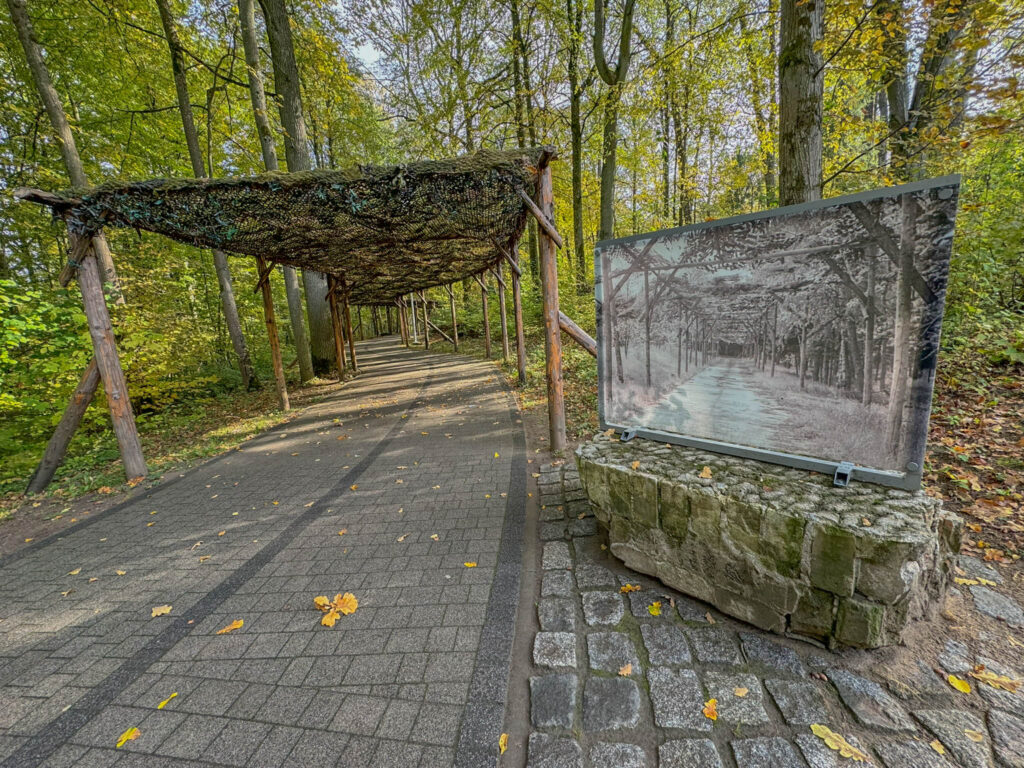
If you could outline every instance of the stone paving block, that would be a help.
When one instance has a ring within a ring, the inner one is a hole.
[[[852,763],[850,759],[841,757],[838,752],[828,748],[821,739],[809,733],[798,733],[794,738],[803,756],[810,768],[847,768],[858,763]],[[851,745],[870,755],[870,751],[854,736],[847,734],[842,734]],[[903,768],[913,768],[911,765]]]
[[[582,590],[606,587],[617,588],[618,584],[614,574],[606,568],[592,564],[583,563],[577,566],[576,571],[576,580],[578,588]]]
[[[634,727],[639,723],[640,709],[640,693],[635,681],[621,677],[612,678],[590,677],[584,685],[583,708],[583,730],[592,732]]]
[[[759,664],[777,671],[791,674],[797,676],[802,676],[806,674],[806,670],[799,657],[793,649],[776,642],[761,634],[747,632],[740,634],[742,646],[748,660],[753,663]]]
[[[574,632],[576,628],[576,615],[575,606],[572,600],[563,598],[544,598],[539,601],[537,606],[538,620],[542,631],[555,631]]]
[[[571,522],[569,528],[569,532],[572,537],[586,537],[595,536],[598,531],[596,518],[591,517],[587,517],[583,519],[576,519]]]
[[[552,736],[535,732],[530,734],[528,748],[528,759],[527,768],[583,768],[583,753],[577,741],[570,738]]]
[[[587,635],[587,648],[590,668],[616,674],[627,664],[631,665],[634,674],[641,674],[640,663],[632,640],[629,635],[619,632],[595,632]]]
[[[564,570],[572,568],[573,562],[567,542],[558,541],[552,541],[544,544],[542,559],[542,568],[546,570],[555,569],[559,569]]]
[[[533,651],[534,665],[555,668],[565,667],[576,668],[576,635],[568,632],[540,632],[535,636]]]
[[[624,614],[623,602],[619,592],[601,591],[588,591],[581,594],[584,617],[587,624],[593,626],[612,626],[618,624]]]
[[[937,737],[958,762],[965,768],[991,768],[991,744],[984,721],[972,713],[964,711],[940,710],[915,710],[912,715]],[[977,742],[967,736],[967,731],[981,735],[982,740]]]
[[[459,727],[462,716],[463,707],[458,705],[438,704],[432,704],[431,706],[421,707],[414,729],[416,740],[428,744],[444,746],[452,746],[456,743],[459,733]]]
[[[947,673],[961,675],[966,673],[973,668],[968,647],[964,643],[951,639],[947,639],[938,657],[939,664]]]
[[[713,723],[701,714],[705,702],[704,693],[696,674],[691,670],[680,670],[676,671],[662,668],[652,668],[648,673],[651,700],[657,725],[664,728],[684,728],[700,731],[710,731]]]
[[[960,555],[958,563],[960,568],[965,572],[966,579],[984,579],[993,582],[998,585],[1003,583],[1003,578],[998,570],[977,558],[964,555]]]
[[[861,724],[895,732],[907,732],[915,730],[914,722],[896,699],[886,692],[876,683],[841,668],[830,668],[826,674],[839,693],[840,697]]]
[[[648,609],[651,604],[655,602],[661,602],[663,607],[664,614],[668,614],[669,610],[668,602],[662,593],[651,590],[642,590],[628,593],[628,597],[631,612],[635,618],[649,620],[653,618]]]
[[[383,738],[402,740],[409,739],[422,704],[417,701],[393,700],[388,703],[377,729],[377,735]],[[432,698],[432,701],[442,701],[438,698]]]
[[[1015,693],[998,689],[988,685],[982,684],[973,687],[992,708],[1003,710],[1024,719],[1024,694],[1019,690]],[[1021,673],[994,660],[983,656],[979,656],[978,662],[994,673],[1008,677],[1014,680],[1023,680]]]
[[[707,739],[678,739],[667,741],[659,747],[659,768],[723,768],[721,758],[713,742]]]
[[[395,741],[381,740],[369,768],[397,768],[401,766],[417,765],[420,760],[424,748],[422,745]]]
[[[224,727],[226,723],[225,719],[202,715],[189,715],[165,740],[161,742],[157,750],[159,754],[186,760],[196,760],[203,755],[208,747]],[[142,727],[149,727],[145,722]]]
[[[553,674],[530,677],[530,714],[532,726],[540,728],[572,728],[576,706],[578,681],[575,674]]]
[[[944,757],[935,752],[926,741],[896,741],[898,742],[881,743],[876,746],[876,750],[882,762],[886,768],[937,768],[952,768],[953,764]]]
[[[672,625],[662,625],[642,624],[640,628],[644,644],[652,665],[668,665],[672,666],[689,665],[692,660],[688,644],[683,633],[679,628]]]
[[[1009,768],[1024,768],[1024,719],[1018,718],[1005,712],[994,710],[988,713],[988,722],[995,753],[998,757]]]
[[[792,745],[784,739],[777,737],[764,738],[736,739],[730,743],[738,768],[804,768],[803,762]]]
[[[708,671],[703,674],[703,679],[708,698],[717,699],[717,709],[720,720],[729,725],[735,724],[752,725],[767,723],[770,719],[764,705],[764,696],[758,677],[748,674],[739,674]],[[737,689],[746,689],[745,695],[740,696],[736,693]]]
[[[552,541],[565,539],[566,533],[566,525],[562,522],[545,522],[540,524],[540,538],[544,541]],[[562,516],[561,511],[558,516]]]
[[[542,581],[541,597],[570,597],[573,593],[573,589],[572,574],[568,571],[550,571],[544,573]]]
[[[812,683],[767,679],[765,685],[788,725],[795,727],[806,726],[820,722],[827,708],[824,695],[819,687]]]
[[[975,606],[981,613],[1003,621],[1010,627],[1018,629],[1024,628],[1024,609],[1013,599],[1003,594],[984,586],[979,585],[969,587],[971,594],[974,599]]]
[[[589,754],[591,768],[647,768],[648,764],[645,752],[643,748],[634,744],[620,743],[599,743],[591,746]]]
[[[387,699],[360,695],[352,695],[347,697],[340,707],[331,726],[331,730],[360,735],[371,735],[375,733],[388,704]]]
[[[249,768],[278,768],[287,764],[287,758],[302,734],[302,730],[298,728],[279,725],[270,727],[269,732],[245,765]]]
[[[686,627],[685,632],[693,648],[697,660],[702,663],[711,663],[735,665],[743,664],[743,659],[736,641],[735,634],[727,630],[717,627]]]

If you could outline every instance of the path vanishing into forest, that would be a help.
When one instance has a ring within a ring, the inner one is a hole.
[[[668,394],[659,403],[646,410],[644,424],[664,430],[748,445],[765,446],[772,445],[774,438],[785,424],[785,414],[751,387],[748,380],[753,371],[751,362],[723,357],[718,363],[708,366]]]
[[[463,357],[406,350],[389,338],[360,345],[363,374],[330,399],[302,411],[291,421],[140,496],[0,560],[0,767],[62,765],[387,766],[469,766],[492,759],[502,726],[520,571],[526,476],[525,438],[514,401],[493,365]],[[313,597],[349,592],[358,599],[357,612],[340,617],[333,629],[322,625]],[[121,736],[134,727],[139,735],[116,748]],[[219,631],[240,620],[243,626],[221,635]]]

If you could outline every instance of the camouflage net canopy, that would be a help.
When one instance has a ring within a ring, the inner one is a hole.
[[[510,151],[484,150],[454,159],[416,162],[397,166],[361,166],[346,171],[323,170],[295,173],[273,173],[234,179],[158,179],[134,183],[113,183],[60,195],[31,191],[22,197],[51,206],[76,234],[92,235],[108,225],[156,232],[186,244],[265,258],[270,261],[346,278],[353,303],[382,304],[408,292],[461,280],[495,265],[502,258],[501,248],[512,254],[529,214],[519,191],[534,195],[540,170],[554,154],[550,147]]]

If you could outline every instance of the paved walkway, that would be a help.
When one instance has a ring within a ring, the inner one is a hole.
[[[135,499],[0,561],[0,767],[208,765],[245,766],[466,766],[493,763],[502,724],[521,556],[526,468],[522,426],[494,366],[463,358],[409,351],[384,338],[359,349],[364,373],[335,397],[301,413],[296,419]],[[314,596],[353,592],[360,606],[330,629],[321,625]],[[116,749],[120,736],[135,726],[140,735]],[[217,632],[238,619],[245,624],[228,634]],[[168,605],[170,614],[153,617],[153,608]]]

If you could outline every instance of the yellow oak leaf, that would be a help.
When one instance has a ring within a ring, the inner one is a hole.
[[[947,678],[950,685],[959,691],[966,694],[971,693],[971,687],[968,682],[954,675],[950,674]]]
[[[984,740],[984,734],[976,730],[970,729],[965,729],[964,732],[968,739],[974,742],[979,743]]]
[[[223,634],[227,634],[241,628],[244,624],[244,620],[241,619],[237,619],[216,632],[219,635]]]
[[[116,743],[116,748],[121,748],[125,743],[139,738],[141,734],[140,730],[136,727],[133,727],[126,730],[118,739]]]
[[[30,538],[26,538],[24,539],[24,543],[29,543],[33,541],[35,539],[31,537]]]
[[[325,613],[321,620],[322,625],[329,627],[333,627],[340,616],[340,614],[336,611],[332,609]]]
[[[941,755],[945,755],[946,751],[944,747],[937,738],[929,743],[929,745],[937,754]]]
[[[716,721],[718,717],[717,708],[717,699],[712,698],[706,702],[702,711],[704,716],[712,721]]]
[[[156,617],[166,615],[170,613],[172,609],[172,605],[160,605],[152,608],[151,617]]]
[[[499,738],[499,743],[498,741],[499,749],[499,754],[504,754],[507,749],[508,733],[502,733]]]
[[[318,596],[314,598],[314,603],[317,608],[322,611],[327,611],[330,607],[330,603],[329,599],[325,596]]]
[[[828,748],[838,752],[843,757],[851,759],[855,762],[871,763],[869,756],[849,743],[843,736],[832,731],[826,726],[819,724],[813,724],[811,727],[812,732],[822,740]]]
[[[954,578],[955,583],[959,585],[969,586],[978,585],[979,581],[974,579],[960,578]]]
[[[734,695],[741,698],[745,697],[749,694],[749,689],[744,687],[735,687],[734,690]]]
[[[178,692],[172,692],[169,696],[158,704],[157,709],[161,710],[173,699],[178,696]]]
[[[653,616],[657,616],[661,615],[661,607],[662,605],[660,601],[655,601],[648,606],[648,612]]]
[[[998,675],[985,668],[984,665],[979,665],[969,672],[970,676],[992,687],[1016,693],[1022,682],[1005,676]]]
[[[632,674],[632,663],[627,663],[618,670],[618,674],[621,676],[627,677]]]
[[[347,592],[343,594],[337,594],[331,604],[331,609],[338,612],[343,615],[350,615],[356,611],[358,607],[358,601],[352,593]]]
[[[704,466],[699,475],[700,478],[705,479],[712,479],[712,471],[710,466]]]
[[[465,562],[464,565],[467,568],[473,568],[477,567],[477,562],[473,562],[469,561],[471,562]]]
[[[81,572],[81,568],[77,568],[67,573],[69,574],[66,575],[69,575],[73,576],[77,575]]]
[[[628,583],[620,587],[620,592],[624,594],[628,594],[628,593],[641,590],[641,586],[634,584],[628,584]]]

